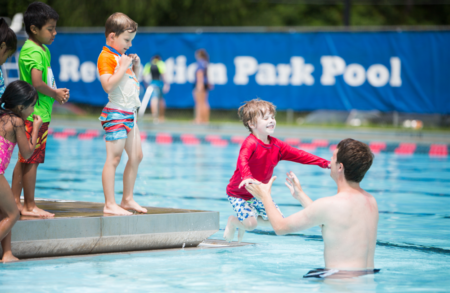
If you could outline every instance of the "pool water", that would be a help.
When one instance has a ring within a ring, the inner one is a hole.
[[[372,193],[378,201],[380,215],[375,263],[382,271],[374,276],[360,277],[351,281],[312,281],[301,277],[311,269],[323,266],[323,244],[318,227],[285,236],[276,236],[269,230],[258,230],[245,234],[244,241],[257,244],[238,248],[191,250],[79,257],[23,262],[0,265],[0,292],[87,292],[184,291],[209,292],[215,291],[306,292],[449,292],[450,285],[450,158],[431,158],[427,155],[398,156],[388,152],[376,156],[374,163],[362,183],[362,187]],[[187,146],[180,143],[162,146],[146,140],[143,144],[144,159],[140,166],[134,197],[141,205],[220,211],[220,230],[210,238],[221,239],[228,218],[233,212],[225,193],[226,186],[235,168],[239,146],[216,147],[208,145]],[[59,140],[49,137],[45,164],[39,167],[35,197],[40,198],[103,202],[101,174],[106,154],[103,139],[79,140],[73,138]],[[278,178],[273,188],[274,199],[286,216],[302,209],[284,185],[284,174],[291,169],[296,173],[306,192],[313,199],[332,195],[337,191],[328,171],[315,166],[302,165],[290,162],[281,162],[274,171]],[[121,202],[122,176],[126,158],[124,154],[116,175],[116,201]],[[5,175],[10,181],[18,148]],[[324,149],[314,153],[329,160],[331,151]]]

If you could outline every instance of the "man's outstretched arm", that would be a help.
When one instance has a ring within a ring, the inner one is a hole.
[[[286,218],[284,218],[276,208],[271,196],[271,187],[276,177],[274,177],[266,184],[257,185],[251,184],[247,185],[246,188],[252,195],[262,201],[266,210],[267,215],[274,230],[277,235],[284,235],[291,232],[299,231],[323,224],[321,209],[323,204],[321,200],[318,200],[309,204],[305,209]]]

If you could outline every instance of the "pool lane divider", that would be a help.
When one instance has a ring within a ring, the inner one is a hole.
[[[229,145],[241,145],[247,136],[238,136],[224,137],[214,134],[203,136],[199,136],[192,134],[180,134],[162,133],[152,134],[141,131],[141,140],[148,140],[153,141],[158,144],[166,144],[181,143],[188,146],[195,146],[203,144],[208,144],[217,147],[225,147]],[[374,154],[387,153],[393,153],[400,156],[410,156],[414,154],[427,154],[431,157],[440,158],[444,158],[448,157],[449,151],[449,145],[445,144],[427,144],[405,143],[389,143],[381,141],[369,141],[368,144]],[[57,140],[64,140],[75,137],[81,140],[90,140],[98,138],[105,138],[103,131],[91,129],[83,130],[79,130],[71,128],[59,129],[54,129],[50,128],[48,134]],[[338,141],[330,141],[326,139],[303,139],[292,137],[282,139],[287,143],[292,146],[309,152],[313,152],[319,149],[327,149],[332,152],[336,149]]]
[[[19,258],[50,257],[72,255],[78,255],[146,250],[192,247],[196,247],[210,236],[219,231],[219,212],[194,210],[148,207],[148,214],[136,214],[129,216],[103,215],[103,204],[99,203],[70,201],[44,200],[36,200],[37,206],[55,214],[54,218],[22,217],[14,226],[12,230],[12,253]]]

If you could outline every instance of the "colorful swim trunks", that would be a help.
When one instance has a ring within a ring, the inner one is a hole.
[[[316,278],[321,279],[326,278],[339,279],[352,278],[361,276],[366,275],[379,273],[380,269],[361,270],[357,270],[353,271],[347,270],[331,269],[317,268],[319,269],[310,270],[307,274],[302,277],[305,278]]]
[[[227,197],[237,215],[239,221],[243,221],[245,219],[249,217],[255,217],[261,216],[264,220],[268,220],[268,218],[263,203],[255,198],[253,198],[247,201],[243,199],[230,196]],[[275,203],[275,205],[278,210],[282,214],[278,206]]]
[[[48,133],[49,122],[42,123],[42,125],[38,133],[37,143],[34,151],[31,157],[27,160],[23,158],[19,151],[19,162],[22,163],[33,164],[40,163],[44,163],[45,157],[46,146]],[[25,127],[27,139],[30,140],[33,129],[33,122],[26,120],[25,123]]]
[[[128,134],[132,129],[134,125],[135,112],[105,107],[99,119],[101,121],[103,129],[106,131],[106,141],[110,141],[122,139],[126,139]]]

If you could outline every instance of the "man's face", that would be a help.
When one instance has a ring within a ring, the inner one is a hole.
[[[112,41],[112,47],[116,49],[120,54],[125,54],[125,53],[132,45],[132,41],[135,37],[136,36],[136,32],[131,33],[126,31],[124,32],[118,36],[113,36]]]
[[[30,27],[34,37],[39,43],[47,45],[51,45],[53,42],[57,33],[56,31],[56,27],[57,21],[53,19],[49,19],[44,26],[40,29],[34,26]]]
[[[262,136],[267,135],[272,135],[274,132],[276,125],[275,115],[267,110],[266,111],[263,117],[260,115],[257,116],[256,123],[257,124],[252,127],[254,133]]]

